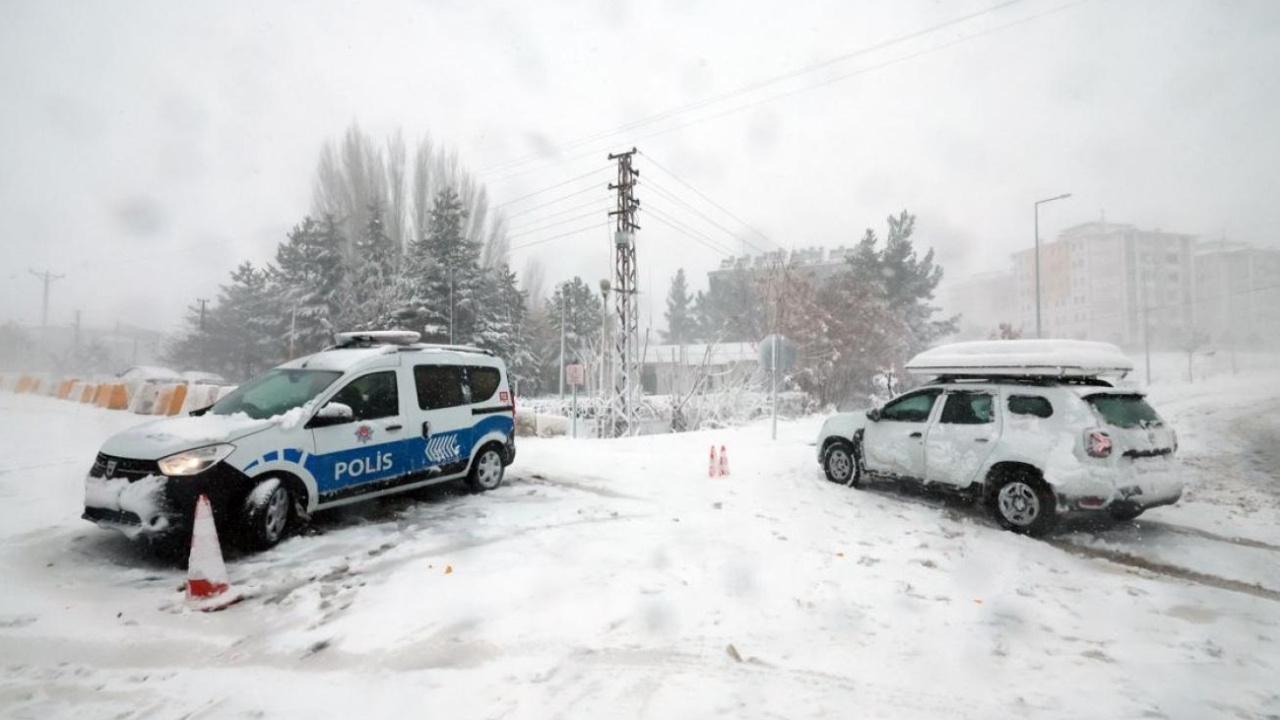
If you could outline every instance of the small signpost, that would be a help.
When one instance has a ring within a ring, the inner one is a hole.
[[[565,366],[565,374],[566,380],[571,387],[572,393],[571,418],[572,437],[577,438],[577,398],[578,388],[585,383],[585,373],[583,365],[576,363]]]
[[[797,354],[795,345],[781,335],[773,334],[762,340],[759,346],[759,352],[761,369],[770,374],[771,388],[772,424],[771,436],[774,441],[777,436],[777,380],[779,372],[786,372],[794,366]]]

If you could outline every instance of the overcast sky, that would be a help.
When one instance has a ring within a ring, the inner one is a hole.
[[[641,174],[759,248],[773,247],[652,165],[657,162],[784,248],[846,245],[903,207],[918,214],[919,241],[935,248],[952,279],[1007,265],[1010,253],[1032,242],[1032,201],[1069,191],[1074,197],[1042,208],[1042,237],[1106,213],[1107,220],[1269,244],[1280,232],[1276,174],[1280,168],[1280,3],[1269,0],[1021,0],[971,19],[765,87],[557,153],[568,143],[1000,5],[997,0],[888,2],[841,0],[667,2],[436,2],[324,3],[0,2],[0,320],[39,324],[40,284],[28,268],[64,274],[51,293],[50,324],[66,324],[79,308],[87,325],[109,327],[117,321],[170,330],[195,297],[211,297],[239,260],[268,260],[287,229],[310,210],[311,180],[320,147],[354,120],[379,137],[397,129],[456,147],[499,204],[597,169],[596,174],[506,208],[513,213],[595,182],[601,190],[512,219],[515,231],[575,217],[539,218],[607,194],[606,152],[639,145]],[[642,215],[638,251],[644,307],[659,314],[669,278],[682,265],[697,288],[725,255]],[[604,214],[597,229],[515,251],[512,267],[539,256],[552,280],[579,274],[593,284],[610,273]],[[654,189],[640,186],[641,201],[734,252],[751,248]],[[512,239],[515,245],[593,224],[589,219]]]

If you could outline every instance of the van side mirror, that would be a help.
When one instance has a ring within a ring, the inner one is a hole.
[[[354,414],[352,408],[344,403],[336,402],[330,402],[320,409],[307,424],[307,428],[325,427],[349,423],[354,421]]]
[[[868,420],[872,422],[876,422],[880,420],[881,416],[881,408],[873,408],[868,410],[866,414]]]

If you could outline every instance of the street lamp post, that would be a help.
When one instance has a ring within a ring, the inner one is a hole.
[[[1034,280],[1035,290],[1036,320],[1036,338],[1040,339],[1042,335],[1041,308],[1040,250],[1038,215],[1040,205],[1046,203],[1071,197],[1071,193],[1066,193],[1057,196],[1040,200],[1034,203],[1035,217],[1035,276]]]

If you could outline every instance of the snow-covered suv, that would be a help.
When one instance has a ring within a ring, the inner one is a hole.
[[[1005,529],[1039,535],[1049,531],[1063,512],[1106,512],[1118,519],[1133,519],[1149,508],[1177,502],[1183,487],[1175,460],[1176,436],[1137,390],[1116,387],[1099,376],[1132,371],[1132,363],[1113,345],[1078,341],[1027,340],[957,343],[921,353],[905,366],[911,374],[933,376],[931,381],[867,412],[836,414],[824,423],[818,439],[818,458],[829,480],[856,486],[865,477],[912,480],[981,500]]]
[[[418,344],[418,333],[403,331],[340,333],[335,347],[282,365],[253,378],[210,407],[193,412],[190,417],[160,419],[119,433],[106,440],[86,480],[84,518],[135,536],[161,537],[187,534],[199,495],[209,496],[216,522],[254,547],[268,547],[281,540],[298,519],[318,510],[464,477],[475,491],[495,489],[515,456],[514,405],[503,361],[488,351],[465,347]]]

